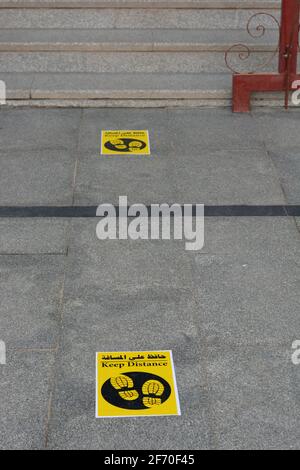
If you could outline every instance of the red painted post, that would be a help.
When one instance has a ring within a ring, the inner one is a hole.
[[[290,73],[297,73],[297,55],[299,35],[299,22],[300,2],[297,0],[282,0],[282,15],[280,37],[279,60],[279,73],[284,73],[287,69],[287,60],[289,55],[291,57],[290,62]]]
[[[233,112],[250,112],[250,103],[251,93],[256,91],[258,92],[285,91],[285,106],[288,107],[289,93],[295,80],[300,80],[300,75],[297,75],[297,56],[299,44],[299,32],[300,0],[282,0],[282,8],[279,52],[279,70],[277,74],[271,74],[265,73],[255,74],[251,73],[245,74],[234,74],[233,79]]]

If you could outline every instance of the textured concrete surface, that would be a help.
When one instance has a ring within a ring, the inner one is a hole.
[[[3,109],[0,115],[0,145],[2,151],[10,150],[32,150],[36,152],[43,150],[47,151],[61,149],[66,151],[66,154],[77,148],[77,131],[80,120],[80,111],[65,110],[58,112],[55,110],[36,110],[32,109],[16,111],[17,112]],[[48,156],[48,161],[52,162],[52,158]],[[28,168],[33,172],[35,168]]]
[[[21,349],[48,349],[57,347],[61,310],[61,291],[64,279],[64,256],[15,255],[17,256],[1,255],[0,259],[1,279],[0,285],[1,297],[1,312],[0,321],[1,339],[7,343],[8,348]]]
[[[278,37],[278,31],[271,31],[257,43],[257,40],[249,43],[248,34],[244,31],[205,30],[193,29],[186,30],[176,29],[170,30],[150,29],[146,30],[132,29],[122,29],[100,30],[81,29],[77,30],[59,29],[44,30],[36,29],[3,29],[0,33],[0,52],[6,52],[10,51],[14,52],[25,51],[31,52],[42,51],[76,51],[80,52],[109,51],[123,52],[150,51],[190,52],[195,51],[215,51],[226,52],[233,43],[238,44],[245,42],[255,51],[264,51],[273,52],[276,48]],[[237,50],[244,51],[243,47]]]
[[[299,259],[300,223],[292,217],[219,217],[205,218],[205,246],[201,252],[186,252],[183,241],[99,241],[96,236],[97,219],[0,218],[0,339],[7,344],[7,365],[0,365],[0,448],[61,449],[299,449],[299,400],[300,366],[293,365],[291,358],[293,340],[300,339],[299,300]],[[298,111],[258,111],[246,116],[233,114],[228,110],[176,109],[145,110],[115,109],[99,110],[0,110],[1,168],[1,205],[97,205],[104,202],[116,203],[119,195],[128,195],[129,203],[145,202],[263,205],[299,204],[297,150],[299,146]],[[142,349],[173,349],[182,413],[182,417],[172,417],[98,420],[94,419],[95,397],[95,351]],[[100,157],[100,130],[128,128],[150,129],[152,157]]]
[[[153,100],[170,98],[172,99],[189,98],[193,99],[230,98],[229,92],[231,79],[229,74],[222,74],[206,75],[199,76],[195,74],[154,74],[146,74],[142,73],[134,74],[130,73],[110,74],[79,74],[75,73],[67,74],[62,73],[56,74],[49,74],[35,74],[31,87],[31,95],[32,99],[71,99],[75,100],[82,99],[99,99],[104,100],[108,98],[115,99],[149,99]],[[7,83],[9,86],[9,76]]]
[[[232,77],[230,73],[203,73],[199,75],[192,73],[108,73],[84,73],[70,72],[50,73],[6,72],[0,74],[0,79],[6,83],[7,105],[21,107],[31,105],[37,107],[89,107],[93,108],[116,107],[156,108],[175,107],[218,107],[231,106],[231,95]],[[282,93],[254,93],[252,97],[252,107],[282,107]]]
[[[299,449],[299,402],[298,397],[300,374],[300,368],[291,366],[290,359],[290,352],[280,345],[273,346],[266,343],[258,345],[252,345],[224,344],[224,342],[215,342],[208,350],[209,363],[208,372],[209,380],[212,385],[210,389],[210,396],[213,409],[212,413],[215,426],[214,436],[217,449],[280,449],[291,450]]]
[[[68,7],[75,8],[90,7],[107,8],[108,6],[116,8],[134,8],[138,7],[147,8],[161,8],[165,9],[170,7],[175,8],[235,8],[260,7],[262,8],[271,7],[275,8],[279,6],[279,0],[202,0],[125,0],[0,0],[0,6],[5,8],[10,7],[14,7],[18,8],[22,7],[43,8],[49,8],[58,7],[63,8]]]
[[[6,86],[6,99],[10,100],[11,99],[22,99],[26,100],[30,99],[30,92],[34,78],[34,74],[26,73],[22,74],[18,74],[12,73],[13,74],[5,73],[0,73],[0,80],[5,82]]]
[[[46,150],[42,149],[37,151],[33,150],[21,151],[23,150],[2,151],[0,158],[2,171],[0,177],[0,196],[2,204],[7,205],[14,205],[16,194],[22,205],[42,205],[46,204],[59,205],[67,205],[72,203],[72,193],[73,175],[75,162],[74,155],[75,151]],[[11,135],[10,143],[16,143]],[[30,145],[34,146],[34,141]]]
[[[7,79],[7,97],[9,106],[66,107],[101,107],[112,106],[145,107],[179,106],[182,99],[185,106],[203,106],[208,107],[229,105],[231,96],[231,75],[225,63],[225,52],[234,44],[246,44],[253,52],[246,61],[242,59],[237,52],[245,52],[245,46],[238,46],[230,56],[230,66],[240,72],[249,72],[268,62],[263,71],[275,71],[278,60],[271,60],[278,41],[278,30],[276,18],[279,18],[279,2],[190,0],[182,1],[98,1],[16,1],[0,2],[0,76],[2,80]],[[129,83],[123,79],[124,74],[131,74]],[[266,104],[265,97],[261,94],[259,104]],[[248,35],[247,26],[250,19],[249,29],[253,33]],[[267,34],[258,34],[262,27]],[[164,79],[164,75],[169,75],[169,82]],[[278,105],[276,96],[273,105]],[[264,14],[256,16],[257,11]]]
[[[89,73],[185,73],[224,73],[228,71],[224,58],[224,52],[209,51],[205,52],[166,52],[91,52],[87,53],[81,52],[56,52],[0,52],[0,72],[53,73],[66,72]],[[278,61],[271,52],[258,52],[251,56],[251,60],[247,64],[239,59],[237,54],[233,54],[232,66],[239,72],[248,72],[269,61],[261,71],[276,71],[278,67]]]
[[[0,254],[61,254],[65,254],[67,247],[67,231],[69,223],[68,220],[38,219],[16,219],[12,218],[7,220],[0,219]]]
[[[11,28],[22,29],[39,27],[45,29],[82,29],[86,28],[95,30],[113,28],[144,29],[170,29],[174,28],[189,29],[198,28],[218,30],[231,29],[244,29],[250,17],[257,12],[257,9],[214,9],[169,9],[165,11],[158,9],[69,9],[37,9],[21,10],[13,9],[2,9],[0,19],[0,28]],[[264,24],[274,29],[274,21],[264,17]],[[266,10],[277,18],[281,15],[278,10]]]
[[[0,444],[0,449],[5,450],[9,449],[14,450],[24,449],[39,450],[45,445],[45,431],[47,428],[47,417],[44,412],[47,408],[49,389],[49,383],[52,378],[52,370],[54,362],[54,354],[50,351],[10,351],[7,355],[7,364],[5,367],[0,365],[0,392],[1,396],[0,405],[0,433],[1,437]]]

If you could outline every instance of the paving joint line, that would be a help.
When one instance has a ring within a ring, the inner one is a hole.
[[[48,447],[50,430],[50,426],[52,414],[52,407],[57,377],[56,373],[57,369],[57,360],[62,340],[63,329],[65,288],[67,273],[67,269],[69,261],[68,254],[69,256],[69,249],[71,233],[71,220],[67,225],[65,232],[66,239],[65,250],[65,254],[64,271],[58,304],[59,316],[59,328],[56,348],[55,348],[53,365],[49,382],[49,393],[45,426],[45,435],[44,446],[46,450]],[[78,129],[78,136],[76,144],[76,158],[74,168],[72,190],[73,191],[72,198],[72,205],[74,204],[75,196],[76,179],[77,175],[78,163],[80,156],[79,148],[80,132],[82,122],[84,113],[81,109],[79,120]]]

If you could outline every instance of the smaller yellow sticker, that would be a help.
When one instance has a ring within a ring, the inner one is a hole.
[[[150,149],[149,134],[147,130],[105,130],[101,132],[101,155],[150,155]]]
[[[145,352],[97,352],[96,357],[96,417],[126,417],[172,415],[181,415],[172,355],[172,351],[147,351]]]

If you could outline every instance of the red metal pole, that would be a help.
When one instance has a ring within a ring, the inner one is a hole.
[[[288,107],[289,93],[293,82],[300,79],[300,75],[297,75],[297,59],[299,36],[300,0],[282,0],[282,8],[279,52],[279,72],[275,74],[262,73],[258,74],[235,74],[233,77],[233,112],[250,112],[250,103],[251,93],[256,91],[258,92],[285,91],[285,106]]]
[[[296,74],[297,70],[298,37],[299,35],[299,1],[290,0],[282,1],[282,18],[280,38],[279,63],[279,73],[285,73],[285,108],[288,109],[289,99],[289,93],[292,83],[291,74]]]
[[[282,13],[280,37],[279,60],[279,73],[282,73],[286,72],[287,68],[288,57],[290,56],[290,73],[297,73],[297,53],[298,49],[299,27],[299,22],[300,2],[297,0],[282,0]]]

